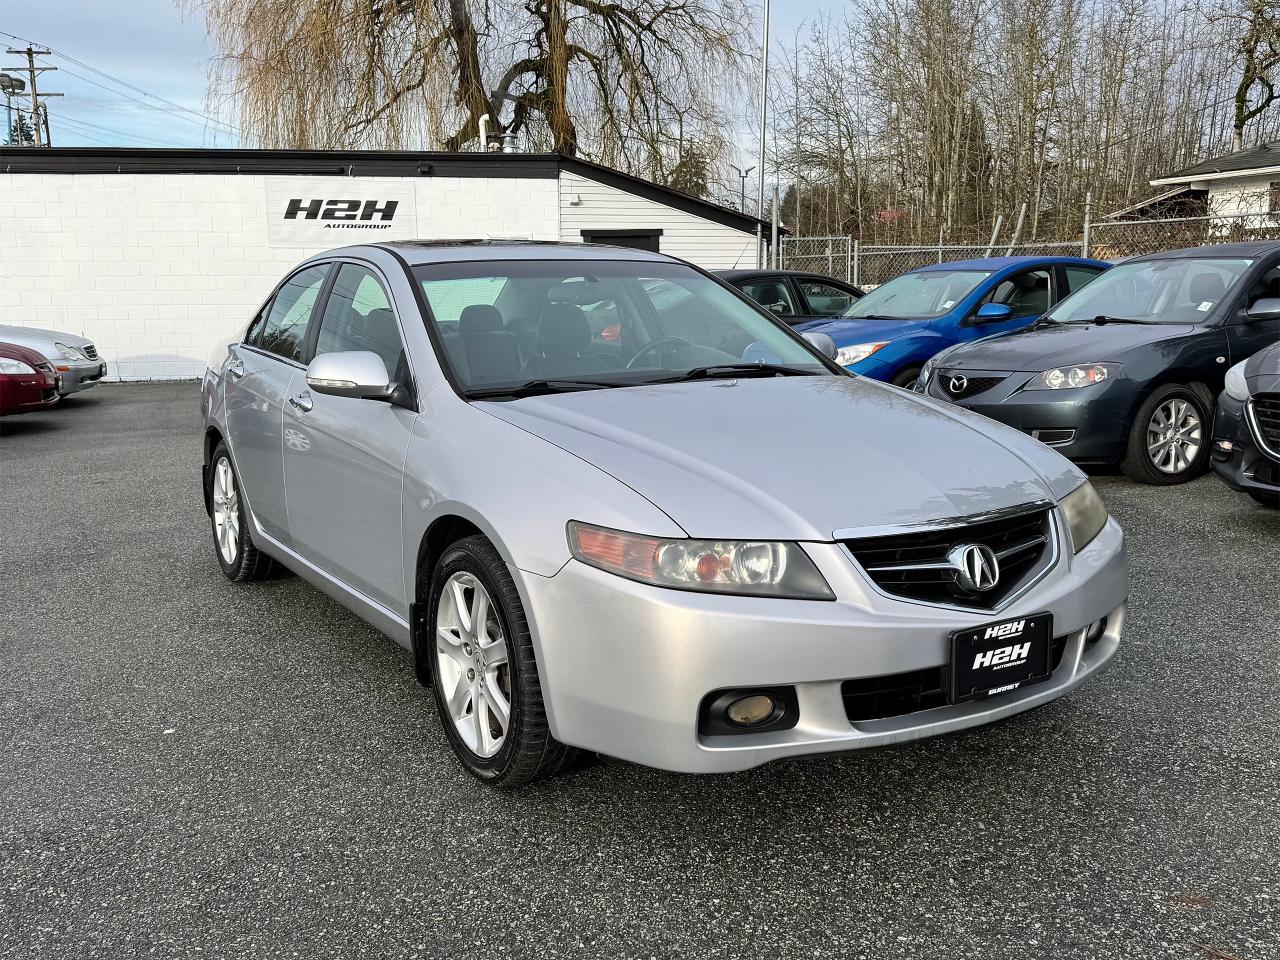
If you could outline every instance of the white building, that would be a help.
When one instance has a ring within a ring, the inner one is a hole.
[[[147,379],[199,377],[211,348],[248,320],[290,266],[317,252],[364,240],[509,238],[605,242],[659,250],[710,269],[755,265],[757,219],[580,159],[551,155],[484,153],[18,148],[0,150],[0,323],[54,328],[92,338],[109,365],[109,379]]]
[[[1245,215],[1280,216],[1280,143],[1269,143],[1238,151],[1205,161],[1163,177],[1151,180],[1151,186],[1166,188],[1167,192],[1154,200],[1171,200],[1178,196],[1191,200],[1199,199],[1213,217],[1233,217]]]

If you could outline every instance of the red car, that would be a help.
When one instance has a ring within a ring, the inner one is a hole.
[[[38,411],[52,406],[58,402],[57,377],[52,366],[44,356],[29,348],[0,342],[0,417],[22,413]]]

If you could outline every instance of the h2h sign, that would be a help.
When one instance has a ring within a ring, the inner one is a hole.
[[[267,182],[268,242],[271,246],[310,247],[320,249],[375,240],[410,239],[417,235],[415,185],[388,178],[318,178],[298,176],[269,178]]]

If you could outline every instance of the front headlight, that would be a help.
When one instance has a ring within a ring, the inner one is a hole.
[[[1115,376],[1120,368],[1120,364],[1112,363],[1090,363],[1049,369],[1039,374],[1024,387],[1029,390],[1046,389],[1063,389],[1083,387],[1100,383]]]
[[[923,366],[920,373],[918,382],[926,387],[931,379],[939,363],[940,354],[935,354],[928,359]]]
[[[1063,499],[1060,504],[1067,520],[1073,551],[1076,555],[1101,532],[1109,517],[1107,510],[1090,482],[1086,481]]]
[[[570,521],[567,532],[572,555],[582,562],[617,575],[656,586],[686,590],[780,598],[834,600],[834,595],[819,571],[798,544],[782,542],[692,540],[653,538]]]
[[[57,348],[61,356],[65,359],[76,361],[82,361],[88,359],[79,350],[63,343],[59,342],[55,342],[54,346]]]
[[[1248,402],[1250,394],[1244,373],[1247,360],[1234,365],[1226,372],[1224,385],[1226,393],[1233,398],[1241,402]]]
[[[36,372],[33,367],[23,362],[13,359],[0,357],[0,374],[35,374]]]
[[[861,362],[879,350],[888,345],[888,342],[869,342],[839,348],[836,357],[836,362],[843,366],[849,366]]]

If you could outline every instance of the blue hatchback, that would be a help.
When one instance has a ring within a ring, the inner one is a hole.
[[[902,275],[879,286],[851,305],[840,317],[798,324],[796,331],[828,333],[839,348],[838,362],[853,372],[901,386],[913,384],[925,362],[937,352],[960,343],[1004,333],[1030,325],[1063,298],[1091,281],[1110,266],[1105,262],[1082,258],[1013,256],[969,260],[930,265]]]

